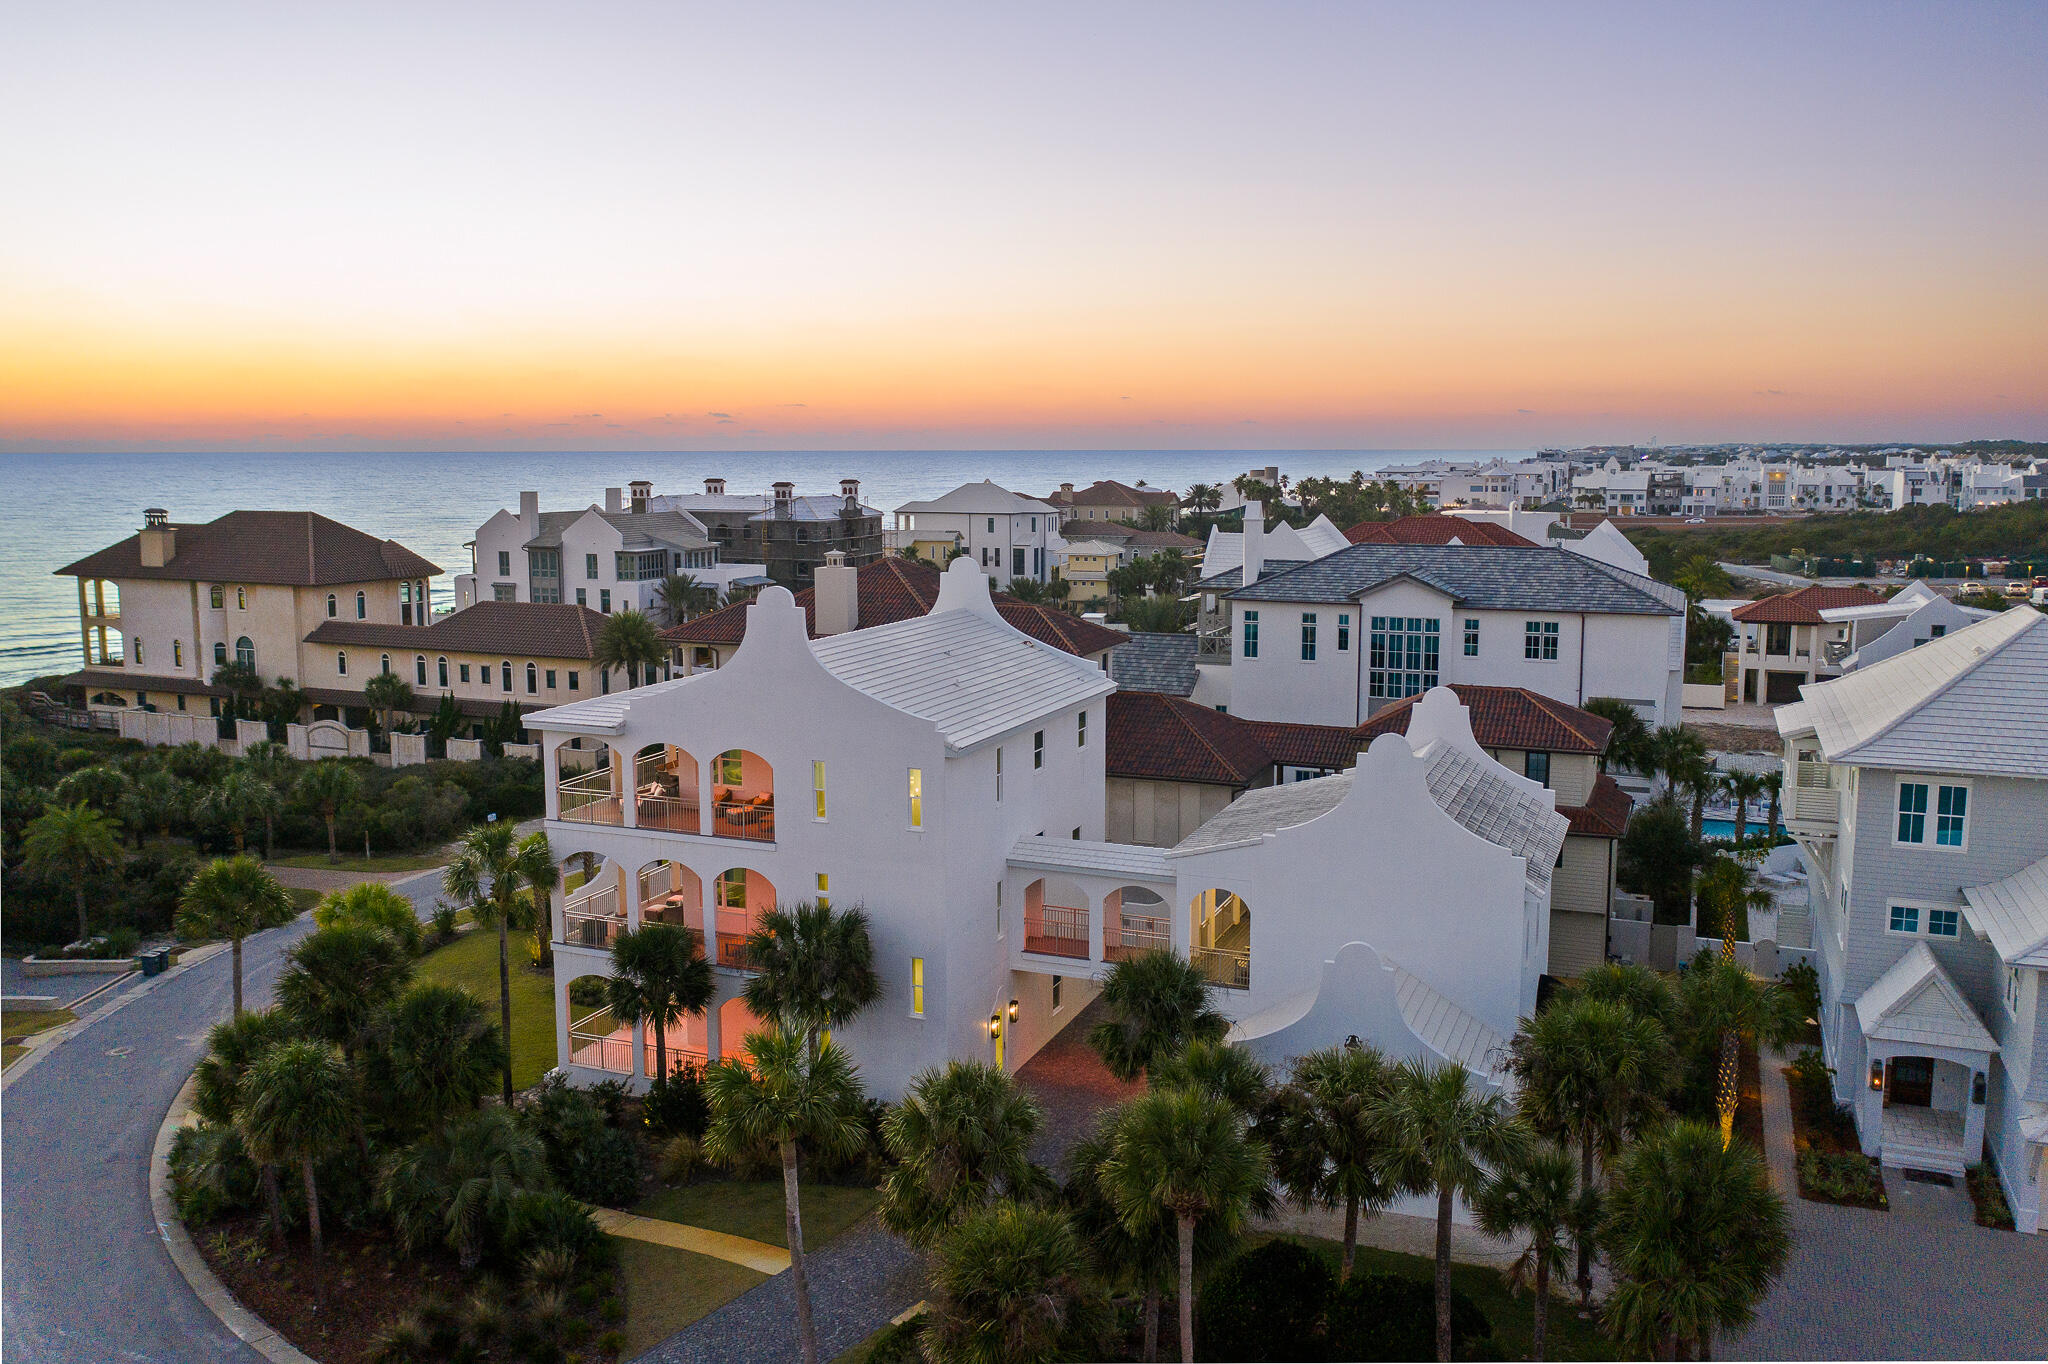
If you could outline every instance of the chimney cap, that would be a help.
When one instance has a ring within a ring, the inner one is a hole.
[[[629,482],[629,488],[636,491],[641,490],[646,490],[651,492],[652,486],[651,480],[643,479],[636,479]]]
[[[794,483],[787,480],[773,482],[772,489],[779,495],[786,495],[793,493]]]
[[[824,557],[826,567],[844,567],[846,555],[844,551],[835,549],[827,552]]]
[[[168,513],[166,509],[159,507],[153,507],[144,509],[144,523],[146,527],[160,527],[167,524]]]

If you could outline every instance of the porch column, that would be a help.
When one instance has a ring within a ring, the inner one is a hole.
[[[551,822],[560,818],[558,786],[559,780],[559,752],[565,741],[549,743],[543,738],[544,796],[545,818]]]
[[[1088,943],[1087,960],[1098,963],[1104,960],[1103,947],[1106,922],[1108,896],[1118,892],[1112,891],[1099,896],[1090,896],[1090,907],[1088,911]]]
[[[621,805],[621,826],[627,828],[637,828],[637,763],[633,756],[610,744],[612,783]]]
[[[717,991],[705,1012],[707,1064],[716,1064],[721,1058],[722,1052],[721,1021],[720,1017],[722,1001],[717,998]]]
[[[569,991],[572,982],[559,972],[555,977],[553,987],[558,1066],[566,1068],[570,1064],[572,1052],[570,1030],[574,1005],[570,1002]]]
[[[637,874],[628,870],[622,860],[615,860],[618,903],[623,909],[624,922],[628,930],[637,930],[641,924]]]
[[[1989,1090],[1988,1058],[1983,1061],[1970,1063],[1965,1093],[1963,1097],[1964,1127],[1962,1142],[1963,1159],[1966,1166],[1982,1162],[1986,1113],[1986,1104],[1977,1100],[1980,1093]]]
[[[1861,1149],[1865,1155],[1875,1158],[1881,1154],[1883,1115],[1885,1093],[1882,1087],[1873,1087],[1870,1078],[1870,1066],[1888,1066],[1891,1056],[1890,1048],[1866,1039],[1866,1056],[1864,1070],[1853,1079],[1857,1087],[1855,1106]]]

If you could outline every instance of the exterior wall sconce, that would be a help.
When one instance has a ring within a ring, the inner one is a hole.
[[[1002,1015],[999,1011],[991,1014],[988,1024],[989,1033],[991,1037],[1000,1037],[1002,1029]]]
[[[1870,1089],[1877,1091],[1882,1091],[1884,1087],[1884,1062],[1880,1060],[1873,1060],[1870,1065]]]
[[[1972,1087],[1972,1104],[1982,1106],[1986,1101],[1987,1075],[1981,1071],[1973,1072]]]
[[[1009,1001],[1007,1013],[1010,1020],[1014,1021],[1018,1018],[1020,1006],[1017,999],[1013,998]]]

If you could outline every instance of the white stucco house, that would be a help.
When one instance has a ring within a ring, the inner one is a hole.
[[[1238,1041],[1271,1060],[1357,1035],[1396,1055],[1455,1060],[1497,1084],[1507,1039],[1533,1003],[1548,949],[1550,878],[1569,827],[1550,790],[1495,763],[1473,739],[1465,710],[1447,689],[1416,703],[1406,733],[1378,737],[1353,772],[1249,792],[1169,848],[1106,840],[1105,705],[1116,685],[1099,665],[1031,638],[1004,621],[976,564],[955,560],[928,615],[811,639],[789,593],[772,587],[750,606],[743,643],[721,668],[534,714],[548,776],[547,834],[568,869],[595,868],[553,903],[560,1063],[577,1082],[650,1075],[650,1037],[576,1001],[578,979],[606,974],[616,933],[659,918],[700,929],[718,978],[716,1007],[671,1033],[670,1047],[693,1060],[730,1054],[755,1025],[742,1002],[745,933],[769,906],[819,899],[867,910],[887,995],[839,1034],[875,1094],[895,1097],[918,1071],[951,1057],[982,1057],[1014,1070],[1075,1017],[1115,961],[1146,948],[1175,948],[1205,973]]]
[[[957,553],[963,553],[1001,588],[1017,577],[1049,582],[1057,570],[1065,542],[1061,533],[1063,511],[1047,502],[1012,492],[986,480],[958,487],[936,499],[908,502],[897,508],[891,538],[892,548],[913,550],[921,557],[943,566]]]
[[[1775,712],[1784,744],[1786,822],[1809,868],[1825,1050],[1839,1098],[1853,1106],[1864,1150],[1887,1164],[1957,1174],[1981,1158],[1993,1164],[2021,1230],[2039,1231],[2048,1146],[2048,753],[2048,619],[2028,607],[2016,607],[1830,681],[1806,685],[1801,700]]]

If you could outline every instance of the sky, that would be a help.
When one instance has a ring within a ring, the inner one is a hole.
[[[0,451],[277,449],[1472,448],[1623,441],[2048,439],[2048,4],[935,4],[110,4],[12,5],[0,79]]]

